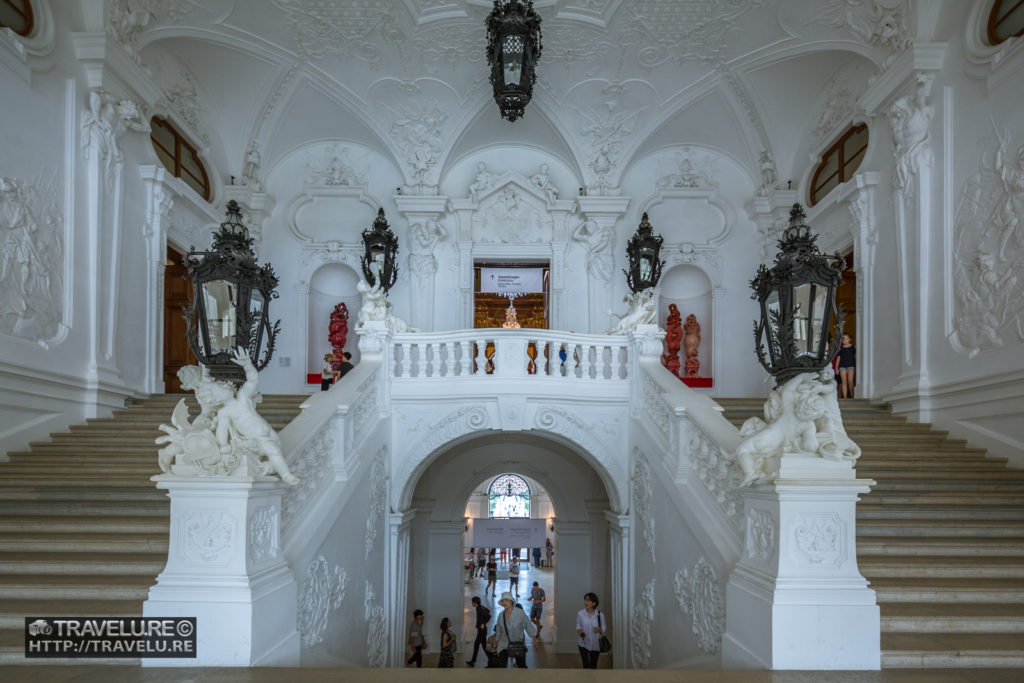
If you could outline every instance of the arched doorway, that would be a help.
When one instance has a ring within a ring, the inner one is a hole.
[[[543,587],[554,597],[549,630],[542,634],[546,667],[554,660],[566,666],[578,666],[575,626],[575,615],[582,605],[582,595],[589,590],[610,597],[612,583],[620,578],[610,561],[608,512],[612,509],[608,492],[596,468],[585,455],[566,445],[538,433],[492,433],[449,446],[437,453],[418,477],[412,490],[410,509],[416,514],[409,524],[409,560],[407,596],[403,612],[407,615],[416,609],[424,609],[427,625],[434,630],[444,616],[461,625],[471,609],[465,594],[465,553],[471,525],[473,500],[478,498],[477,513],[483,517],[480,489],[502,474],[514,473],[537,484],[536,489],[549,497],[550,505],[540,505],[531,488],[531,514],[547,514],[542,518],[557,542],[554,566],[544,575],[550,584]],[[602,610],[611,624],[613,616],[610,601],[602,602]],[[533,582],[521,579],[520,594]],[[499,592],[508,589],[508,580],[499,581]],[[472,645],[472,634],[459,634]]]

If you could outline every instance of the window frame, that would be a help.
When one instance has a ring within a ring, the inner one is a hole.
[[[177,178],[182,178],[182,172],[187,173],[190,178],[195,180],[203,185],[204,192],[197,192],[205,201],[210,201],[212,189],[208,173],[196,149],[178,130],[169,119],[156,115],[150,121],[151,131],[150,140],[155,152],[157,147],[169,156],[174,159],[174,168],[169,168],[161,155],[157,154],[160,163]],[[165,129],[174,137],[174,150],[168,150],[162,142],[158,140],[152,129],[158,126]],[[195,174],[183,168],[183,161],[182,147],[190,153],[202,175],[202,179],[196,178]],[[185,182],[192,190],[197,189]]]
[[[996,21],[998,11],[1007,0],[995,0],[990,11],[986,27],[986,32],[989,44],[995,46],[1000,44],[1011,38],[1024,35],[1024,26],[1014,34],[1005,37],[1001,37],[996,34],[996,28],[1001,21]],[[1024,0],[1008,0],[1016,3],[1007,13],[1004,19],[1011,14],[1022,5],[1024,5]]]
[[[31,0],[25,0],[24,5],[25,13],[10,0],[0,0],[2,2],[13,8],[18,14],[22,14],[25,18],[26,24],[25,28],[21,30],[16,30],[0,22],[0,27],[5,28],[9,28],[17,35],[24,37],[29,37],[32,33],[35,27],[34,9],[33,11]]]
[[[853,124],[831,145],[821,154],[820,159],[811,177],[809,188],[808,205],[812,207],[843,183],[848,181],[853,174],[859,169],[870,143],[870,133],[867,122]],[[864,145],[856,150],[851,157],[851,159],[861,156],[860,162],[850,171],[846,171],[847,161],[845,154],[845,144],[848,139],[863,131],[867,133]],[[837,164],[835,173],[831,174],[819,185],[819,177],[834,154]],[[838,177],[836,185],[823,193],[819,194],[821,187],[834,177]]]

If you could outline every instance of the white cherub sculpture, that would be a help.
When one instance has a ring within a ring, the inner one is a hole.
[[[654,291],[652,287],[624,297],[623,301],[629,303],[630,307],[625,314],[619,315],[608,309],[606,314],[615,316],[619,319],[615,326],[608,330],[605,334],[609,335],[628,334],[636,330],[638,325],[655,323],[657,316],[653,297]]]
[[[231,476],[248,462],[258,466],[261,474],[277,473],[288,485],[298,484],[299,479],[290,472],[282,452],[278,433],[256,412],[258,374],[244,349],[238,348],[231,359],[245,370],[246,381],[236,390],[230,383],[217,381],[211,378],[206,370],[190,366],[179,371],[183,388],[194,390],[201,409],[200,415],[190,423],[185,398],[179,401],[172,415],[172,425],[159,425],[166,435],[157,437],[156,444],[166,444],[158,453],[158,462],[162,472],[174,471],[177,464],[187,471],[197,471],[207,475]]]

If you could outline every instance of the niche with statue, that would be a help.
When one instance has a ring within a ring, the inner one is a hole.
[[[662,361],[666,368],[692,388],[709,388],[713,386],[713,341],[712,334],[713,290],[711,281],[700,268],[688,265],[679,265],[668,270],[662,278],[660,285],[659,324],[666,330],[665,345]]]

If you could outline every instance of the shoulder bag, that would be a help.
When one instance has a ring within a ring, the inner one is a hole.
[[[506,632],[506,636],[509,640],[507,651],[509,657],[515,657],[520,658],[525,657],[526,651],[525,640],[520,639],[515,641],[511,640],[511,636],[508,629],[507,618],[504,611],[502,615]]]
[[[612,645],[609,638],[603,633],[602,633],[599,640],[599,651],[602,653],[607,653],[611,651]],[[599,621],[599,626],[604,629],[603,625],[600,611],[598,611]]]

